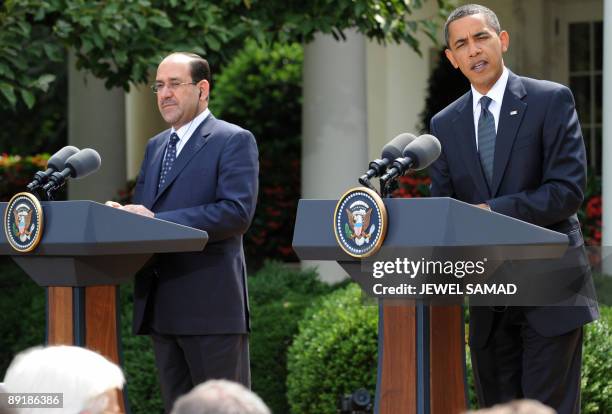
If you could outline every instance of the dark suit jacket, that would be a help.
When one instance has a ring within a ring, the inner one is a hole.
[[[194,335],[247,333],[249,328],[246,270],[242,241],[242,236],[250,225],[255,209],[258,190],[258,153],[255,139],[251,133],[235,125],[216,119],[210,114],[194,132],[179,154],[162,188],[157,189],[161,165],[170,132],[166,130],[149,141],[136,185],[134,201],[152,210],[156,218],[208,231],[209,241],[203,252],[164,254],[157,255],[149,271],[141,272],[135,281],[134,308],[134,331],[140,334],[150,333],[151,327],[161,334]]]
[[[586,283],[592,283],[579,223],[576,214],[583,200],[583,192],[586,182],[586,158],[583,139],[572,95],[569,89],[556,83],[517,76],[510,72],[502,104],[497,132],[492,186],[487,185],[477,154],[471,90],[436,115],[431,122],[431,133],[441,140],[442,154],[430,168],[432,196],[449,196],[471,204],[487,203],[493,211],[570,235],[570,248],[563,259],[585,275]],[[583,306],[527,308],[525,314],[530,325],[543,336],[560,335],[595,319],[598,313],[596,304],[592,301]],[[489,308],[471,308],[470,340],[473,346],[485,346],[493,318],[493,310]]]

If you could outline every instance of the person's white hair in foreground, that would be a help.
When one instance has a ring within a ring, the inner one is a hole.
[[[254,393],[242,385],[237,383],[225,380],[209,380],[204,383],[199,385],[187,394],[179,398],[175,403],[171,414],[270,414],[271,412],[264,402]]]
[[[119,367],[96,352],[84,348],[73,346],[50,346],[32,348],[18,354],[11,363],[4,377],[4,387],[7,393],[61,393],[63,397],[63,408],[23,408],[16,412],[20,414],[39,414],[42,410],[46,414],[58,413],[85,414],[120,413],[117,390],[122,389],[125,382],[124,375]]]
[[[469,411],[465,414],[556,414],[555,410],[537,401],[529,399],[510,401],[509,403],[501,404],[496,405],[490,408],[481,409],[476,411]]]

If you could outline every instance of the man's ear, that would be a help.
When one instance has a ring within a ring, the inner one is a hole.
[[[446,50],[445,48],[445,54],[447,58],[450,62],[452,66],[456,69],[460,68],[459,67],[458,63],[457,63],[451,50],[447,48]]]
[[[208,81],[204,79],[205,80],[200,81],[199,85],[198,85],[200,89],[200,96],[202,96],[205,98],[207,98],[209,94],[210,90],[210,85]]]
[[[499,35],[500,40],[502,48],[502,52],[506,52],[508,50],[509,46],[509,41],[510,41],[509,37],[509,33],[506,31],[501,31]]]

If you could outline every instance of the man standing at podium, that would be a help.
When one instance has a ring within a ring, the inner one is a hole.
[[[258,187],[258,154],[256,142],[251,132],[215,118],[208,108],[211,80],[208,62],[196,54],[174,52],[160,62],[152,89],[156,93],[160,114],[171,127],[149,140],[135,189],[134,204],[123,206],[113,203],[108,204],[132,212],[208,231],[209,241],[203,252],[158,254],[150,272],[144,272],[136,278],[134,298],[134,329],[137,334],[148,334],[152,337],[166,413],[170,412],[174,401],[198,384],[210,379],[229,379],[250,387],[250,374],[248,341],[249,321],[245,262],[242,237],[249,227],[255,210]]]
[[[442,155],[431,167],[432,195],[453,197],[489,210],[568,234],[570,246],[564,257],[585,281],[590,281],[590,273],[576,213],[582,203],[586,177],[586,157],[582,134],[570,89],[558,84],[516,76],[504,66],[503,55],[509,47],[509,34],[501,29],[496,15],[490,9],[477,5],[465,5],[451,12],[445,25],[446,55],[450,62],[470,80],[471,90],[436,115],[431,122],[431,131],[442,143]],[[588,300],[581,306],[498,307],[471,307],[470,312],[470,341],[477,393],[482,406],[523,398],[536,399],[554,408],[561,414],[579,413],[580,409],[580,375],[583,325],[597,318],[598,310],[594,300]]]

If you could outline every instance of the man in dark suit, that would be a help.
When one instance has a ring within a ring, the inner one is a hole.
[[[502,55],[509,47],[509,34],[500,30],[497,16],[490,10],[480,5],[465,5],[452,12],[445,25],[446,56],[471,82],[471,90],[436,115],[431,122],[431,131],[442,143],[442,155],[430,168],[432,196],[452,197],[486,209],[567,234],[571,245],[562,259],[564,268],[579,273],[573,278],[586,286],[592,282],[576,212],[582,203],[586,177],[586,160],[584,144],[571,92],[562,85],[517,76],[505,68]],[[575,295],[563,298],[562,306],[500,307],[470,307],[470,345],[479,401],[484,407],[522,397],[536,399],[554,408],[561,414],[578,413],[580,409],[580,374],[583,325],[597,318],[598,312],[594,298]],[[521,272],[520,278],[528,278],[530,274]]]
[[[123,206],[113,203],[109,204],[127,211],[208,231],[209,241],[204,251],[158,255],[149,272],[143,272],[135,281],[134,306],[134,329],[137,334],[151,334],[166,412],[170,412],[175,399],[208,379],[228,379],[250,386],[248,338],[249,322],[245,262],[242,237],[249,227],[255,210],[258,187],[258,153],[255,139],[249,131],[215,118],[208,109],[211,76],[208,62],[195,54],[172,53],[159,64],[154,87],[161,116],[172,127],[152,138],[148,144],[135,189],[134,204]]]

